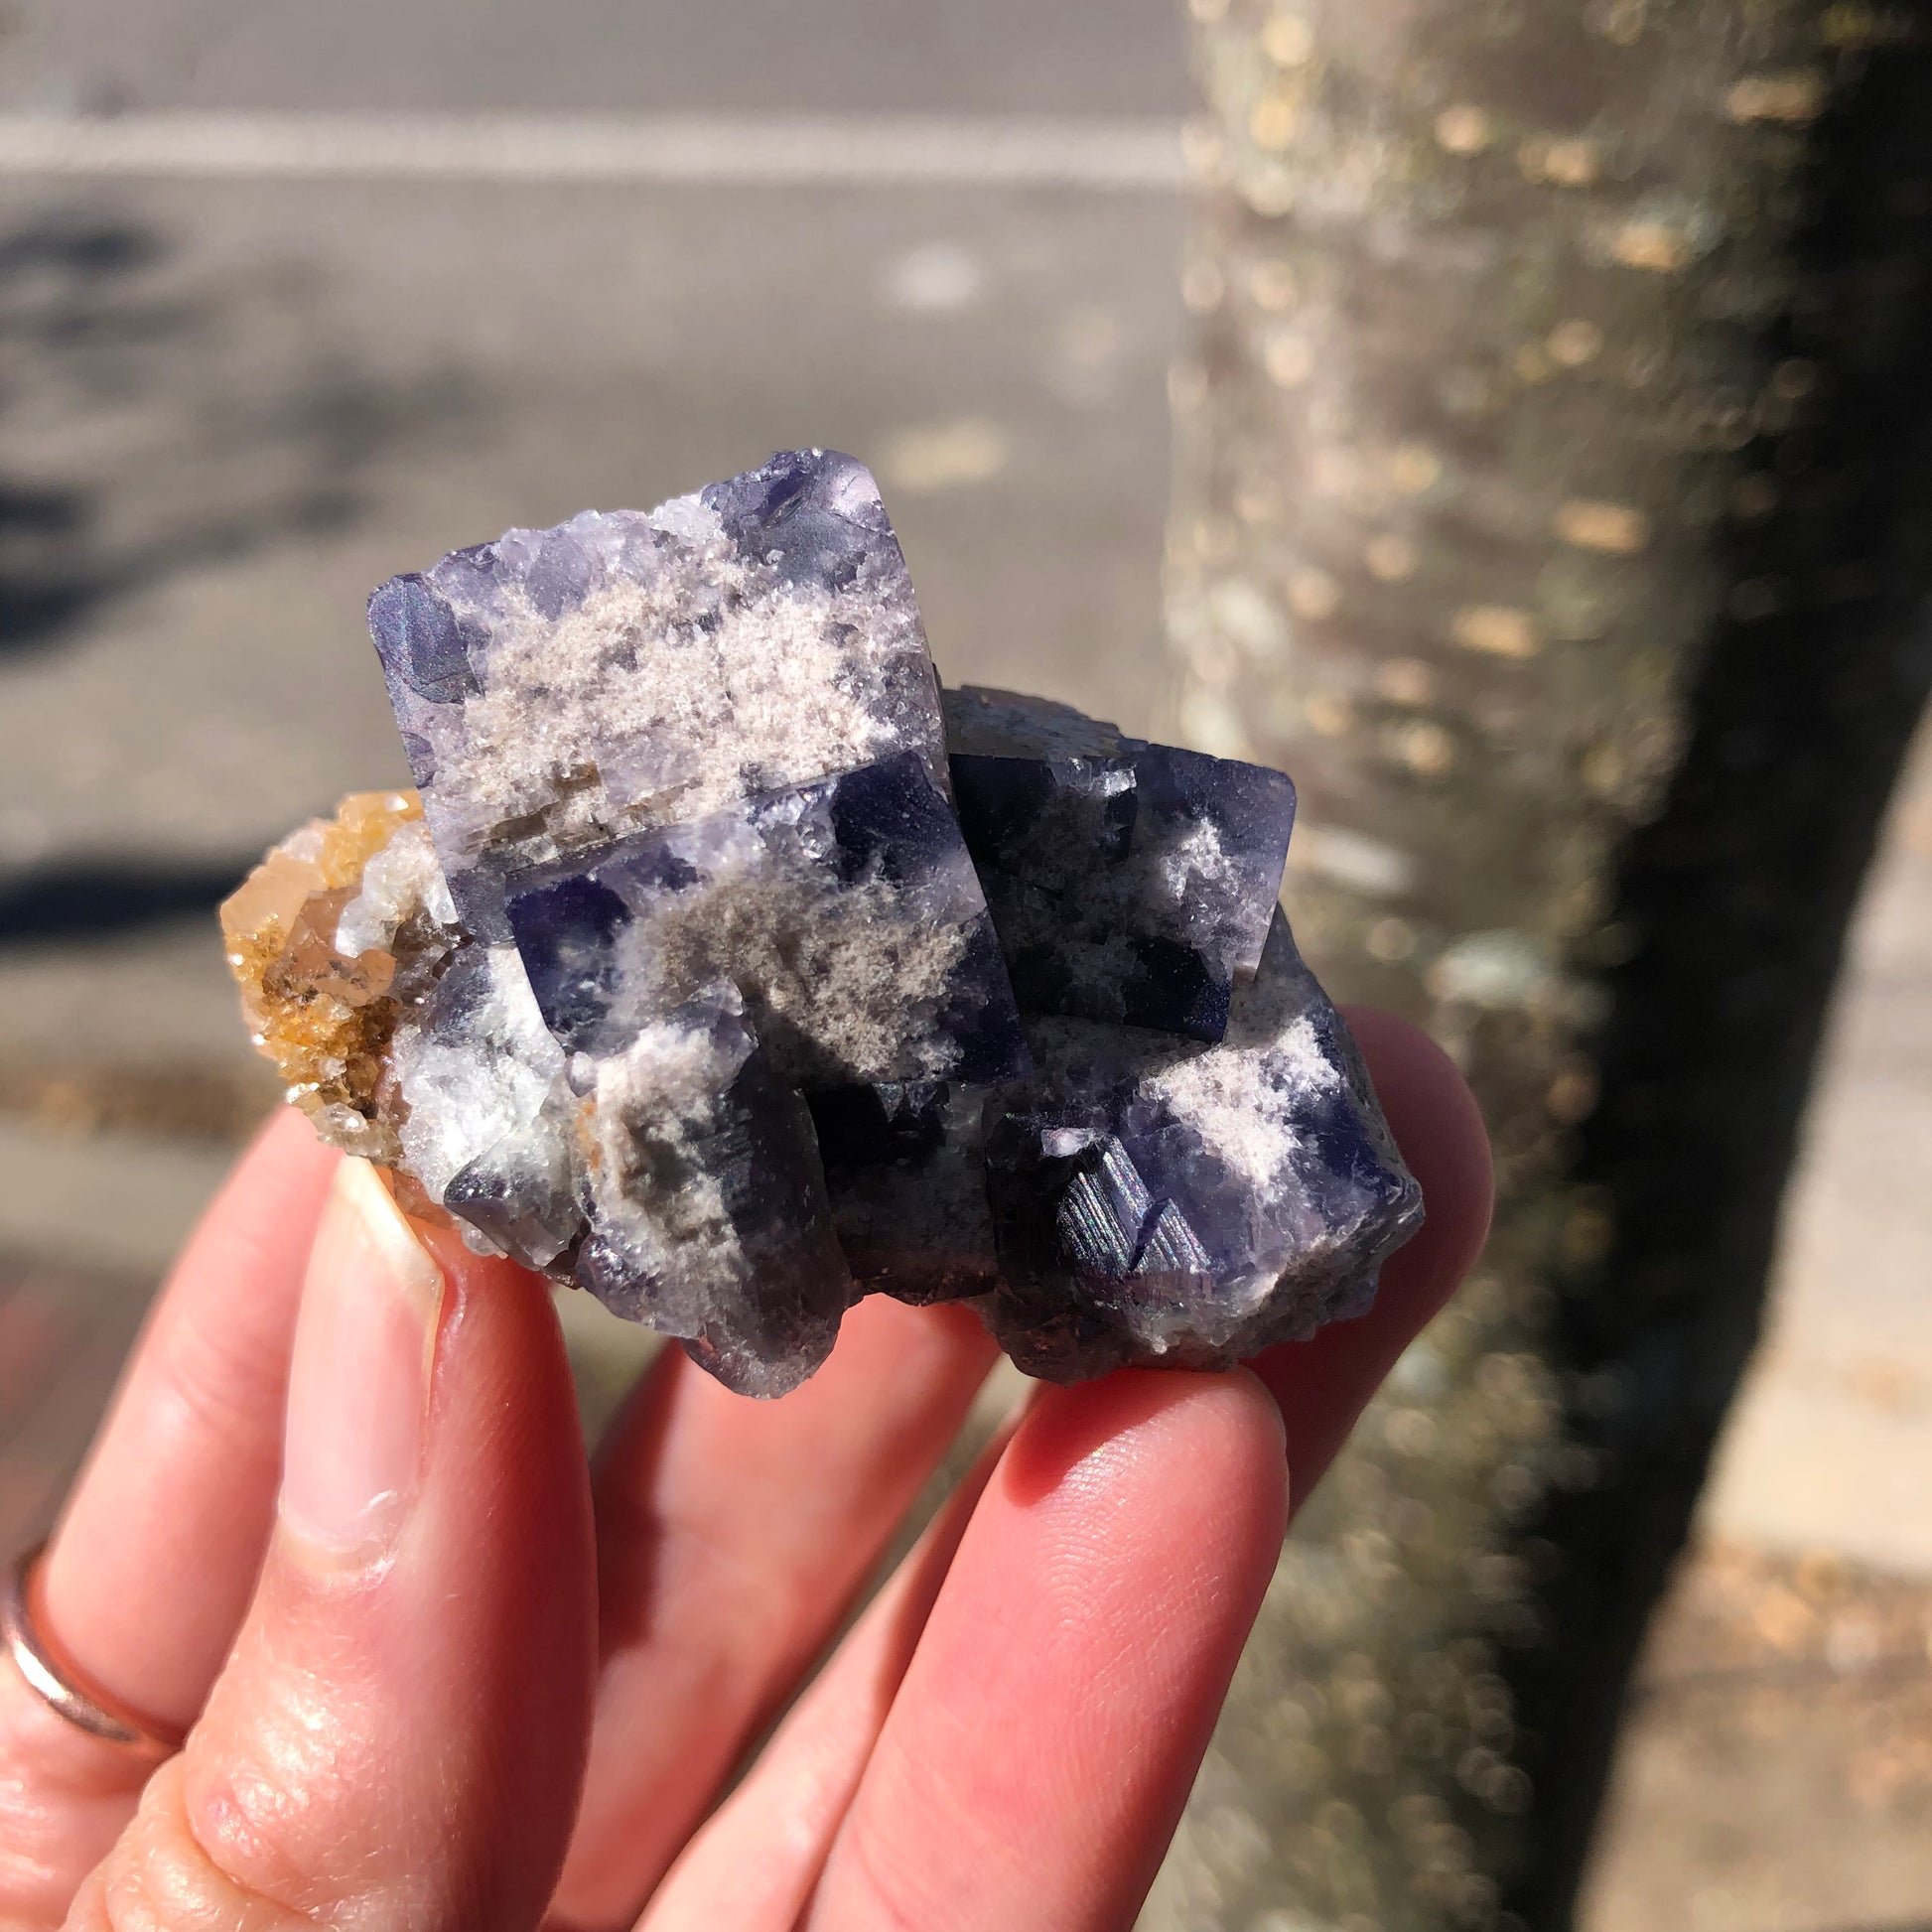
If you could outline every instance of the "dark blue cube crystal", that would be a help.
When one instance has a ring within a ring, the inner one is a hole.
[[[828,1173],[843,1173],[881,1166],[914,1165],[927,1159],[945,1144],[953,1087],[946,1081],[889,1083],[828,1089],[808,1097],[819,1146]]]
[[[1298,955],[1278,913],[1258,975],[1238,993],[1224,1040],[1209,1046],[1069,1018],[1034,1023],[1035,1077],[1004,1090],[990,1106],[985,1158],[1002,1278],[981,1306],[995,1332],[1022,1368],[1051,1380],[1078,1380],[1128,1362],[1224,1363],[1366,1310],[1381,1259],[1420,1225],[1420,1194],[1396,1153],[1346,1030]]]
[[[782,452],[759,469],[705,488],[700,500],[719,515],[727,534],[740,549],[772,565],[789,582],[838,587],[849,584],[884,542],[896,541],[869,472],[851,457],[822,449]]]
[[[1223,1035],[1234,991],[1256,969],[1281,883],[1295,807],[1294,786],[1276,770],[1134,740],[1038,701],[970,689],[946,694],[951,773],[963,832],[977,864],[1023,1010],[1110,1021],[1213,1042]]]
[[[617,988],[617,936],[631,923],[631,913],[622,897],[588,872],[575,872],[507,890],[506,906],[513,935],[544,1021],[567,1051],[587,1051],[597,1042]]]

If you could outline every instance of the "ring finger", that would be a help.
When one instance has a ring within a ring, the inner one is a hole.
[[[273,1512],[288,1362],[304,1265],[336,1159],[296,1115],[282,1114],[261,1133],[204,1218],[164,1288],[39,1572],[31,1610],[42,1642],[82,1689],[157,1737],[180,1736],[197,1717],[251,1594]],[[125,1824],[156,1755],[98,1739],[60,1717],[11,1662],[0,1658],[0,1924],[59,1925],[73,1889]]]

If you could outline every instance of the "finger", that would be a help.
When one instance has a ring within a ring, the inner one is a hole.
[[[687,1847],[653,1898],[636,1932],[762,1932],[794,1926],[809,1898],[838,1826],[849,1805],[974,1508],[1005,1447],[1004,1435],[990,1446],[774,1733],[748,1774]]]
[[[279,1472],[283,1402],[303,1271],[337,1158],[294,1111],[284,1109],[260,1134],[192,1236],[158,1303],[45,1561],[45,1606],[63,1644],[94,1682],[168,1727],[184,1731],[197,1716],[248,1600],[269,1529]]]
[[[159,1298],[40,1572],[34,1611],[45,1640],[76,1680],[161,1732],[180,1734],[197,1715],[244,1610],[267,1537],[278,1475],[284,1387],[302,1272],[335,1160],[300,1117],[285,1111],[262,1131],[205,1216]],[[101,1857],[130,1813],[153,1758],[107,1746],[55,1717],[15,1672],[0,1664],[0,1920],[10,1909],[29,1922],[59,1922],[78,1880]]]
[[[803,1924],[820,1932],[879,1926],[944,1925],[951,1932],[1114,1932],[1131,1924],[1184,1802],[1232,1671],[1274,1566],[1287,1513],[1281,1427],[1276,1407],[1250,1376],[1124,1371],[1093,1384],[1042,1391],[1017,1433],[968,1526],[832,1849]]]
[[[1287,1433],[1294,1509],[1300,1510],[1340,1448],[1367,1402],[1404,1350],[1466,1275],[1486,1240],[1493,1194],[1489,1144],[1474,1100],[1454,1063],[1429,1036],[1391,1014],[1354,1007],[1346,1015],[1403,1157],[1422,1186],[1427,1219],[1422,1229],[1385,1263],[1374,1308],[1363,1317],[1330,1325],[1309,1340],[1268,1350],[1249,1365],[1281,1405]]]
[[[956,1435],[997,1351],[977,1320],[961,1309],[913,1310],[878,1296],[852,1310],[831,1360],[808,1384],[776,1403],[753,1404],[730,1394],[677,1353],[661,1358],[600,1457],[597,1486],[602,1663],[598,1712],[584,1805],[552,1919],[557,1927],[628,1927],[752,1742],[826,1644],[898,1524]]]
[[[438,1236],[431,1260],[366,1164],[348,1161],[332,1191],[305,1284],[288,1398],[284,1482],[260,1583],[229,1658],[183,1752],[154,1775],[134,1820],[79,1894],[68,1923],[76,1932],[121,1927],[277,1929],[321,1923],[449,1932],[533,1927],[560,1865],[587,1739],[594,1667],[593,1552],[588,1487],[561,1338],[542,1283]]]

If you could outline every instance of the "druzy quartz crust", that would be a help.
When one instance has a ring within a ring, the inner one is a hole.
[[[1368,1308],[1382,1260],[1420,1224],[1421,1208],[1343,1024],[1299,956],[1278,901],[1296,800],[1281,772],[1136,740],[1058,704],[975,688],[940,693],[900,551],[870,474],[850,457],[810,449],[647,512],[588,512],[548,531],[516,530],[378,588],[368,618],[417,791],[357,794],[277,846],[222,910],[252,1036],[329,1140],[391,1168],[407,1204],[672,1336],[732,1389],[766,1397],[796,1387],[830,1352],[845,1308],[865,1293],[970,1302],[1021,1368],[1064,1382],[1133,1362],[1219,1366]]]

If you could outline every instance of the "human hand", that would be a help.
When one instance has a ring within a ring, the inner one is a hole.
[[[1290,1507],[1313,1485],[1383,1374],[1471,1264],[1487,1226],[1489,1159],[1471,1099],[1444,1055],[1394,1019],[1350,1016],[1396,1135],[1424,1189],[1429,1223],[1387,1266],[1375,1311],[1228,1375],[1127,1371],[1072,1389],[1040,1387],[731,1788],[732,1771],[817,1659],[964,1417],[995,1353],[971,1315],[872,1299],[854,1310],[827,1368],[778,1404],[737,1399],[666,1349],[587,1470],[558,1326],[542,1282],[406,1224],[367,1166],[336,1160],[292,1114],[265,1130],[207,1216],[165,1289],[31,1591],[32,1623],[68,1681],[180,1750],[103,1742],[61,1716],[0,1656],[0,1932],[271,1932],[318,1924],[369,1932],[601,1932],[639,1923],[650,1932],[1107,1932],[1130,1925],[1168,1843],[1272,1568]]]

